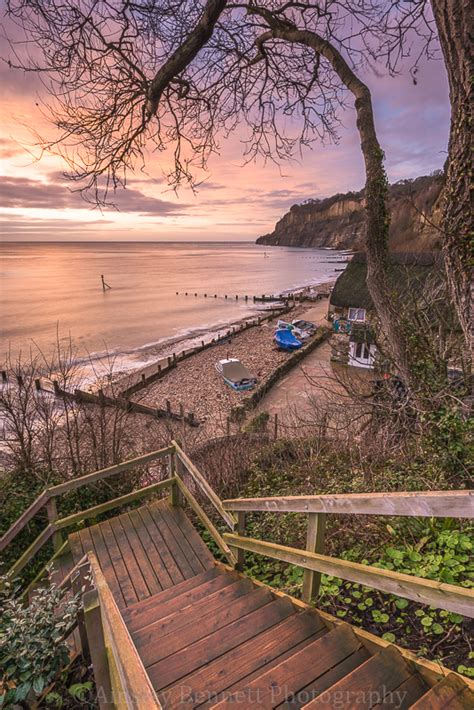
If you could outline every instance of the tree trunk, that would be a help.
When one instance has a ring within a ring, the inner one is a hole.
[[[329,61],[337,75],[354,97],[357,116],[357,123],[365,165],[366,176],[365,195],[367,218],[366,246],[367,258],[367,285],[389,346],[390,352],[403,379],[415,398],[420,388],[419,376],[412,362],[411,350],[397,304],[398,300],[390,285],[390,276],[388,242],[390,215],[387,201],[388,185],[383,163],[384,155],[377,138],[370,92],[368,88],[354,73],[337,49],[327,41],[312,31],[299,29],[287,22],[283,22],[259,8],[258,12],[265,18],[271,28],[273,37],[308,46]]]
[[[446,67],[450,89],[451,119],[448,158],[445,185],[441,198],[441,225],[444,234],[443,247],[449,288],[467,344],[467,351],[471,356],[472,320],[471,307],[472,257],[472,216],[470,192],[472,168],[471,145],[471,122],[472,80],[474,72],[470,32],[472,4],[468,0],[431,0]]]

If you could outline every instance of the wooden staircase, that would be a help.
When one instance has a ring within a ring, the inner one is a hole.
[[[387,710],[465,710],[474,708],[472,682],[313,607],[322,571],[369,587],[474,617],[473,590],[334,558],[324,554],[325,514],[402,515],[474,518],[472,491],[398,493],[220,500],[184,452],[174,442],[169,447],[66,482],[44,491],[0,539],[1,552],[38,512],[46,508],[49,524],[9,570],[10,579],[18,575],[48,541],[53,541],[55,554],[24,592],[26,600],[45,576],[73,592],[82,592],[83,610],[78,616],[70,648],[91,657],[101,708],[152,710],[183,708],[230,708],[254,709]],[[167,460],[168,478],[62,519],[58,517],[55,500],[69,491],[161,458]],[[307,550],[299,550],[245,536],[245,513],[256,511],[305,513],[308,517]],[[245,550],[304,568],[303,601],[295,599],[241,574]],[[218,563],[182,508],[186,501],[229,564]],[[195,497],[199,490],[233,532],[221,535]],[[110,510],[133,504],[148,495],[154,501],[110,518]],[[71,531],[65,540],[60,536],[65,529]],[[168,498],[155,499],[166,490]],[[86,528],[85,520],[96,522]]]
[[[159,501],[85,529],[69,537],[75,563],[88,553],[95,555],[120,610],[123,620],[162,708],[279,708],[289,710],[304,708],[370,708],[465,709],[474,707],[474,696],[454,674],[430,687],[420,674],[415,664],[405,659],[397,648],[389,645],[375,653],[367,648],[351,626],[345,623],[330,624],[316,609],[303,608],[288,597],[278,594],[215,561],[182,509],[171,506],[167,501]]]

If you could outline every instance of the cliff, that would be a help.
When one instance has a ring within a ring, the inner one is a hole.
[[[322,200],[308,200],[301,204],[292,206],[289,212],[278,221],[273,232],[257,239],[258,244],[299,247],[328,247],[336,249],[360,250],[364,248],[365,224],[364,199],[363,191],[336,195]],[[390,186],[389,197],[391,215],[390,238],[390,248],[394,251],[430,251],[439,247],[439,233],[430,221],[436,224],[438,217],[437,199],[442,187],[442,175],[420,177],[414,180],[401,181]]]

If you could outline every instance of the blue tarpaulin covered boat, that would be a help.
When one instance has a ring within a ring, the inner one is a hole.
[[[296,338],[290,330],[285,328],[276,330],[274,336],[274,340],[279,348],[283,350],[289,351],[298,349],[302,346],[302,342]]]

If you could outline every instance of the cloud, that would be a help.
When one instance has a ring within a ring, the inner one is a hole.
[[[66,186],[64,180],[62,182],[55,179],[53,173],[53,180],[48,182],[22,177],[4,176],[0,177],[0,196],[3,208],[16,209],[86,209],[88,204],[82,198],[79,192],[75,192]],[[182,213],[185,205],[146,195],[138,189],[129,188],[118,191],[111,198],[112,208],[118,211],[151,216],[159,216]]]

